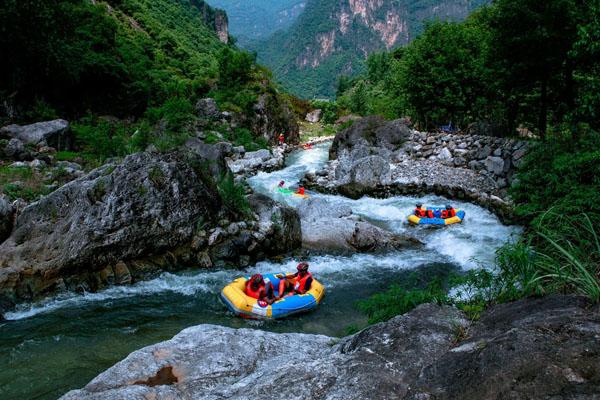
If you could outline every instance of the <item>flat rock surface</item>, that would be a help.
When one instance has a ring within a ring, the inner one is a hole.
[[[396,164],[392,164],[392,182],[403,184],[412,183],[419,184],[423,183],[431,185],[438,185],[452,187],[459,187],[469,190],[485,193],[496,193],[498,189],[496,182],[488,177],[470,169],[447,166],[440,162],[432,160],[408,160],[408,159]]]
[[[406,314],[368,328],[354,335],[338,340],[323,336],[291,333],[285,334],[203,325],[186,329],[172,339],[137,351],[90,382],[85,388],[67,393],[62,400],[187,399],[361,399],[596,399],[600,397],[600,313],[597,306],[591,308],[579,297],[553,296],[541,299],[530,299],[493,307],[475,324],[470,323],[461,312],[451,307],[425,304]]]
[[[301,334],[281,334],[245,329],[236,330],[217,326],[203,325],[186,329],[169,341],[139,350],[96,378],[80,391],[73,391],[64,396],[62,400],[123,399],[246,399],[250,398],[271,399],[355,399],[400,398],[408,389],[408,383],[415,379],[421,369],[452,346],[454,327],[468,324],[461,313],[449,307],[423,305],[409,314],[395,318],[384,324],[377,325],[341,341],[324,336]],[[164,384],[151,387],[152,382]]]

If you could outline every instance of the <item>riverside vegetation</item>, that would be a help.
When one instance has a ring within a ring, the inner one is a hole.
[[[36,239],[42,249],[54,249],[51,272],[28,276],[18,285],[19,300],[31,301],[56,290],[94,291],[112,284],[127,284],[182,265],[224,268],[228,265],[249,265],[270,255],[279,256],[299,247],[307,230],[296,211],[255,193],[247,197],[248,188],[227,171],[226,162],[245,152],[225,141],[254,150],[273,144],[278,133],[289,129],[291,142],[297,139],[290,110],[308,106],[277,89],[268,70],[256,64],[254,56],[231,46],[222,14],[199,1],[137,0],[92,1],[62,0],[57,2],[9,1],[0,13],[0,51],[16,56],[0,66],[3,79],[0,87],[1,121],[25,123],[61,116],[74,120],[75,148],[55,153],[54,159],[66,163],[51,171],[52,186],[39,183],[47,170],[1,165],[2,193],[15,202],[42,200],[19,215],[18,232],[0,245],[8,262],[39,266],[38,256],[48,259],[52,254],[26,248]],[[497,250],[497,271],[480,270],[458,275],[446,272],[423,279],[417,276],[357,304],[373,323],[385,321],[427,302],[455,305],[477,320],[490,305],[555,293],[575,293],[596,304],[600,301],[600,241],[598,237],[600,178],[598,123],[598,45],[600,33],[598,1],[551,0],[542,4],[532,1],[500,0],[461,23],[433,22],[422,35],[406,48],[370,57],[367,76],[341,79],[336,103],[312,103],[323,109],[323,121],[330,126],[344,114],[380,114],[390,118],[409,116],[421,129],[432,129],[450,121],[475,133],[512,136],[519,130],[536,139],[510,190],[516,213],[526,227],[522,238]],[[344,340],[334,351],[344,354],[360,348],[375,330],[400,332],[406,321],[413,323],[397,341],[407,348],[384,347],[377,355],[393,354],[402,357],[430,328],[443,320],[444,353],[464,339],[470,324],[456,308],[430,305]],[[583,300],[566,297],[560,312],[568,316],[575,302],[588,343],[594,343],[586,315],[591,312]],[[96,171],[60,189],[62,170],[72,169],[72,160]],[[371,371],[382,370],[392,373],[388,393],[397,388],[394,368],[373,367],[359,358],[366,371],[364,388],[372,388]],[[355,239],[357,221],[342,210],[343,218],[329,218]],[[528,299],[515,303],[524,310],[519,319],[529,321],[527,314],[543,303]],[[331,365],[352,366],[351,357],[335,355]],[[116,219],[109,198],[126,203]],[[156,211],[174,220],[153,224]],[[225,328],[212,328],[216,337],[233,335]],[[368,242],[391,244],[393,236],[376,236],[385,238]],[[11,141],[0,138],[2,149],[12,148]],[[585,375],[592,392],[597,378]],[[333,224],[314,231],[331,233]],[[142,220],[128,210],[142,210]],[[402,359],[396,365],[419,365]],[[507,369],[519,375],[519,364]],[[0,305],[8,310],[16,306],[10,302]],[[0,211],[8,204],[0,195]],[[517,352],[529,356],[526,345]],[[24,146],[20,151],[42,151]],[[565,325],[555,321],[555,332]],[[332,346],[321,337],[321,347]],[[528,343],[520,336],[513,343]],[[333,368],[327,379],[338,376]],[[23,25],[43,28],[24,30]],[[462,321],[456,327],[449,319]],[[337,234],[336,240],[349,241]]]
[[[379,114],[391,118],[409,116],[419,127],[431,129],[450,122],[472,133],[482,133],[500,136],[516,136],[517,129],[539,137],[520,168],[510,193],[515,205],[515,212],[527,227],[519,242],[505,245],[497,254],[498,274],[485,271],[472,272],[458,280],[459,299],[450,299],[447,294],[448,281],[415,291],[396,287],[360,305],[376,322],[407,310],[422,302],[456,303],[475,317],[489,304],[552,293],[577,293],[596,303],[600,300],[600,246],[597,223],[600,218],[600,137],[598,133],[600,110],[600,70],[596,61],[599,56],[600,24],[597,17],[600,12],[600,2],[559,0],[545,2],[501,0],[476,12],[463,23],[430,22],[421,36],[404,48],[372,55],[367,61],[368,73],[356,78],[340,77],[336,107],[338,113]]]

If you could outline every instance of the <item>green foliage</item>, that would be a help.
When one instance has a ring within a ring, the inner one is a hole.
[[[72,128],[78,144],[84,153],[101,160],[113,157],[120,157],[129,153],[127,145],[129,138],[128,127],[122,123],[108,120],[97,120],[91,117],[83,119],[80,123],[73,124]]]
[[[14,200],[18,198],[22,198],[28,201],[36,201],[41,195],[45,195],[49,192],[48,188],[44,185],[40,173],[28,167],[23,167],[17,168],[6,166],[0,167],[0,192],[6,195],[10,200]]]
[[[446,1],[410,0],[402,2],[390,1],[385,2],[375,11],[369,8],[371,27],[367,27],[357,16],[351,17],[346,30],[341,34],[339,17],[348,7],[347,2],[332,0],[308,0],[303,12],[289,30],[275,34],[265,41],[253,43],[250,48],[258,53],[259,61],[271,67],[284,86],[294,94],[306,99],[323,98],[333,99],[338,83],[337,78],[342,73],[357,76],[367,70],[364,54],[385,49],[387,44],[382,40],[380,32],[372,28],[373,19],[385,23],[387,11],[401,10],[403,23],[406,23],[406,31],[401,32],[395,45],[400,46],[405,45],[409,38],[415,37],[422,29],[424,21],[435,18],[448,19],[462,19],[466,13],[480,6],[485,1],[477,0],[458,5]],[[321,55],[327,39],[332,41],[332,50],[330,54]]]
[[[537,144],[529,153],[524,163],[520,168],[518,176],[518,183],[513,186],[511,194],[516,204],[516,213],[537,225],[545,215],[546,210],[552,209],[555,214],[570,215],[584,211],[594,218],[600,218],[600,135],[594,131],[583,130],[579,139],[575,140],[571,138],[556,138],[551,141]]]
[[[317,101],[312,101],[311,104],[314,109],[322,109],[322,115],[321,122],[325,124],[333,124],[339,117],[339,112],[337,104],[335,102]]]
[[[244,216],[249,214],[250,210],[250,206],[246,197],[245,188],[242,184],[237,184],[234,180],[233,174],[227,173],[220,181],[217,186],[224,206],[232,213],[238,216]]]
[[[600,112],[600,86],[598,65],[600,28],[597,17],[600,6],[597,1],[552,0],[541,3],[535,0],[499,0],[473,14],[463,23],[437,22],[427,23],[424,32],[405,48],[386,53],[374,53],[367,61],[367,71],[362,76],[352,79],[345,77],[338,82],[338,102],[341,107],[360,114],[378,114],[390,118],[409,116],[422,128],[433,128],[449,122],[464,128],[472,122],[484,121],[490,123],[510,135],[514,134],[516,127],[521,126],[534,130],[543,138],[549,126],[567,123],[574,127],[582,121],[597,129]]]
[[[424,303],[435,303],[442,304],[448,301],[446,293],[440,280],[435,280],[423,289],[410,289],[397,285],[391,286],[387,291],[373,295],[369,299],[358,302],[358,308],[369,316],[369,323],[372,324],[385,321],[397,315],[405,313]]]

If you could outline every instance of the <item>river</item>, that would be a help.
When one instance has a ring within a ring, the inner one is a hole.
[[[242,273],[238,271],[187,270],[176,274],[166,273],[155,279],[130,286],[113,287],[101,292],[81,295],[67,294],[24,306],[6,316],[8,321],[0,323],[0,390],[0,399],[54,399],[71,389],[82,387],[94,377],[135,350],[150,344],[168,339],[186,327],[206,323],[235,327],[250,327],[279,332],[302,332],[341,336],[352,326],[364,326],[367,317],[356,309],[355,302],[384,289],[391,283],[406,280],[413,271],[437,271],[443,273],[482,267],[492,269],[495,249],[519,233],[519,228],[502,225],[493,214],[475,205],[453,201],[453,206],[467,210],[464,223],[443,229],[412,228],[404,222],[417,200],[430,204],[447,204],[447,200],[433,196],[418,198],[404,196],[385,199],[366,198],[351,200],[342,196],[311,194],[350,205],[355,213],[376,224],[396,232],[409,232],[428,244],[424,249],[396,252],[383,255],[313,256],[308,259],[312,273],[326,285],[327,294],[319,308],[313,312],[281,321],[260,322],[240,319],[228,312],[218,297],[221,288]],[[288,157],[286,168],[270,173],[260,173],[248,181],[253,188],[293,207],[303,199],[274,193],[272,187],[281,180],[293,186],[308,170],[316,170],[326,162],[329,142],[307,150],[296,151]],[[294,270],[297,260],[287,259],[280,263],[262,262],[246,270],[246,274]]]

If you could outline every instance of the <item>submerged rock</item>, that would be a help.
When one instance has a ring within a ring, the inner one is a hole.
[[[186,329],[170,340],[137,351],[94,379],[82,389],[69,392],[62,400],[189,399],[281,399],[283,390],[286,398],[311,399],[409,399],[413,400],[432,399],[592,399],[600,396],[600,371],[598,367],[600,314],[597,306],[591,309],[579,298],[555,296],[543,299],[521,301],[494,307],[483,315],[480,321],[473,326],[461,312],[451,307],[425,304],[404,315],[373,326],[339,341],[325,336],[293,333],[282,334],[246,329],[234,329],[210,325],[202,325]]]

